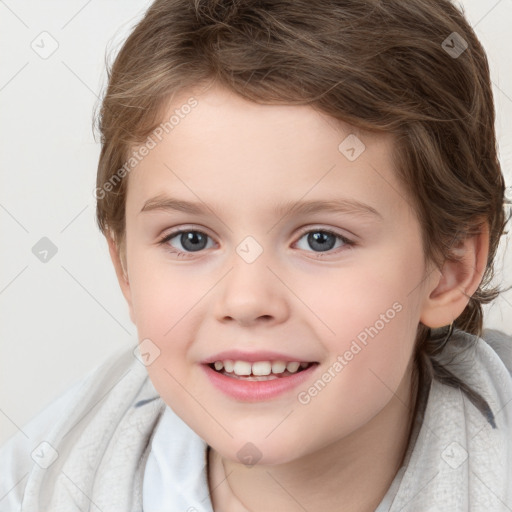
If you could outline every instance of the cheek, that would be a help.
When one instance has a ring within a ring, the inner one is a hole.
[[[398,272],[382,275],[377,287],[370,272],[352,275],[354,290],[349,294],[341,294],[335,290],[335,282],[331,283],[332,297],[339,296],[336,300],[317,297],[317,304],[324,301],[325,309],[318,308],[319,315],[334,333],[322,325],[322,341],[328,355],[322,371],[309,389],[302,389],[301,401],[304,417],[309,426],[322,432],[323,440],[333,440],[341,433],[346,435],[368,422],[397,394],[403,403],[408,399],[401,385],[413,352],[413,347],[419,315],[419,310],[410,291],[406,277]]]
[[[193,307],[204,293],[201,286],[190,282],[185,273],[168,266],[138,258],[139,265],[133,264],[131,281],[132,301],[137,321],[138,338],[140,341],[149,339],[152,350],[157,351],[159,355],[146,367],[149,376],[155,388],[165,401],[169,405],[179,414],[187,415],[187,408],[181,409],[186,403],[190,407],[189,396],[184,390],[184,385],[188,390],[191,367],[187,365],[190,340],[194,338],[190,323],[193,318]],[[200,413],[194,409],[195,414]]]
[[[133,307],[137,320],[137,327],[139,334],[148,337],[153,337],[157,340],[164,340],[172,337],[175,327],[200,298],[203,287],[201,283],[191,277],[183,267],[179,268],[174,261],[168,264],[160,258],[153,258],[134,252],[131,262],[130,283]]]
[[[417,256],[404,250],[391,249],[361,258],[346,268],[304,276],[303,282],[297,281],[294,290],[299,297],[303,297],[308,309],[303,309],[326,341],[331,345],[337,341],[349,340],[358,337],[364,342],[366,331],[373,326],[381,333],[388,332],[388,338],[400,331],[404,337],[403,328],[416,328],[419,318],[418,297],[415,291],[422,278],[422,267],[418,263]]]
[[[133,253],[130,281],[133,307],[137,322],[138,341],[149,339],[157,347],[158,357],[146,368],[157,390],[163,397],[182,397],[183,389],[179,383],[186,383],[191,376],[192,367],[197,361],[191,359],[190,347],[192,346],[202,319],[198,315],[205,311],[204,307],[206,295],[215,282],[209,272],[201,277],[189,267],[166,261],[161,255],[151,258],[149,252]]]
[[[420,248],[394,246],[390,244],[389,249],[380,252],[378,259],[359,260],[358,264],[310,283],[305,283],[300,293],[307,298],[307,305],[315,315],[309,315],[319,327],[317,332],[329,354],[328,366],[338,363],[332,371],[337,382],[333,387],[341,386],[351,390],[346,399],[356,408],[362,403],[375,404],[397,389],[411,357],[420,315],[420,303],[417,285],[421,282],[423,269]]]

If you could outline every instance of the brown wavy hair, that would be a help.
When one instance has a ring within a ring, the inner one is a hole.
[[[450,251],[461,240],[476,233],[487,222],[490,238],[487,266],[478,289],[471,297],[463,313],[454,322],[454,327],[477,337],[483,333],[483,305],[495,299],[502,290],[491,286],[494,276],[494,258],[506,224],[504,204],[505,184],[497,153],[495,114],[488,62],[484,49],[462,11],[445,0],[156,0],[131,32],[111,66],[107,62],[108,86],[97,117],[102,146],[97,175],[97,222],[103,234],[109,233],[124,252],[126,177],[112,186],[104,187],[125,163],[134,145],[142,143],[159,124],[171,97],[198,84],[219,83],[242,97],[260,104],[307,105],[364,131],[393,133],[396,174],[406,190],[421,224],[424,256],[440,268],[445,260],[458,257]],[[447,339],[434,336],[431,329],[420,323],[418,327],[414,359],[423,383],[433,377],[464,390],[473,402],[488,416],[489,409],[485,400],[434,359]],[[464,49],[464,41],[468,47],[458,55],[449,50]]]

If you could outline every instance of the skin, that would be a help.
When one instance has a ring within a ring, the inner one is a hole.
[[[307,106],[256,105],[214,84],[211,88],[191,90],[172,99],[166,119],[193,95],[199,103],[130,173],[126,206],[126,246],[122,249],[108,236],[111,257],[140,340],[149,338],[161,353],[147,368],[151,380],[165,402],[211,447],[209,458],[209,485],[215,511],[373,511],[385,494],[404,458],[414,401],[411,359],[418,322],[434,328],[447,325],[460,315],[478,286],[485,267],[489,242],[487,229],[459,246],[460,263],[448,261],[438,270],[423,260],[419,222],[393,171],[391,135],[364,134]],[[308,383],[269,401],[252,403],[233,400],[212,386],[198,362],[220,351],[232,348],[244,350],[274,350],[297,355],[298,359],[321,363]],[[402,308],[335,377],[306,405],[298,402],[297,393],[308,389],[347,349],[361,331],[374,324],[397,302]],[[287,217],[274,212],[275,204],[289,200],[355,199],[374,207],[382,217],[326,212]],[[161,194],[207,204],[207,215],[160,210],[140,212],[147,200]],[[198,230],[209,237],[196,253],[180,243],[180,235],[161,245],[158,241],[174,229]],[[356,243],[351,247],[339,239],[327,239],[336,245],[325,252],[308,242],[307,233],[330,230]],[[355,161],[350,161],[337,148],[350,133],[356,134],[367,148]],[[250,265],[235,250],[247,236],[253,236],[264,252]],[[256,465],[245,466],[236,454],[249,441],[262,453]],[[183,257],[169,252],[173,249],[189,253]]]

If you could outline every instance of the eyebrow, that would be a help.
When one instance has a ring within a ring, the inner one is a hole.
[[[281,203],[275,206],[275,213],[282,218],[302,214],[311,214],[319,212],[327,212],[351,214],[363,217],[377,217],[383,221],[382,215],[376,209],[369,205],[356,200],[346,199],[331,200],[321,201],[317,200],[303,201],[289,201]],[[165,211],[178,211],[191,214],[203,215],[207,214],[207,210],[214,211],[203,203],[187,201],[170,197],[162,196],[156,196],[146,201],[141,209],[140,213],[158,210]]]

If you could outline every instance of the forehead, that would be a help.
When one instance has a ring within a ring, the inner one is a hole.
[[[297,200],[306,195],[305,199],[333,199],[340,195],[371,203],[377,209],[399,210],[408,207],[405,193],[396,179],[392,155],[394,141],[391,134],[379,134],[363,131],[333,118],[307,105],[258,104],[247,100],[219,86],[213,86],[207,89],[190,89],[179,93],[168,102],[157,134],[152,134],[156,145],[140,162],[129,177],[128,197],[140,210],[149,198],[170,193],[196,202],[203,195],[220,203],[227,201],[238,201],[238,207],[244,207]],[[245,203],[241,204],[240,197],[244,197]]]
[[[306,132],[312,145],[320,138],[325,138],[326,131],[330,131],[336,140],[345,134],[351,133],[370,143],[392,142],[392,135],[387,133],[379,134],[361,129],[327,115],[312,105],[293,105],[282,102],[276,103],[258,103],[245,99],[234,92],[216,83],[207,86],[191,88],[176,93],[162,106],[162,125],[170,121],[169,132],[180,132],[185,136],[192,130],[196,136],[220,137],[224,134],[231,136],[238,135],[237,143],[256,135],[255,143],[266,142],[265,133],[274,146],[279,142],[283,142],[287,135],[301,136]],[[237,134],[229,133],[229,128],[242,128]],[[279,141],[274,140],[276,135],[282,136]],[[187,107],[193,103],[193,108]]]

